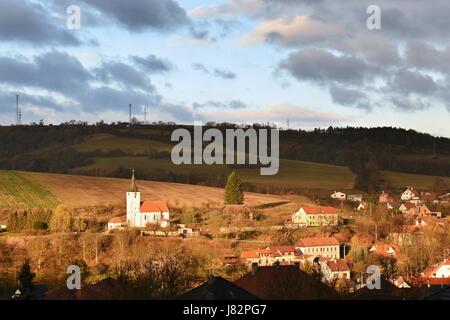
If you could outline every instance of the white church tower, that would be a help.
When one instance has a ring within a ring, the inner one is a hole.
[[[140,193],[137,186],[135,179],[134,169],[133,168],[132,179],[131,184],[129,192],[128,191],[126,195],[127,217],[127,222],[130,227],[133,227],[138,225],[139,224],[138,217],[139,219],[140,209]]]

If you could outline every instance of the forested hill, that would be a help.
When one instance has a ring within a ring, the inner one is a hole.
[[[357,128],[353,127],[339,128],[324,129],[317,129],[312,131],[292,130],[280,132],[280,158],[348,166],[355,172],[368,165],[375,169],[430,175],[450,176],[450,139],[433,136],[415,131],[389,127],[369,128]],[[60,172],[88,164],[93,157],[106,156],[99,150],[82,151],[72,147],[100,134],[107,134],[120,139],[143,139],[171,145],[170,138],[172,131],[180,126],[174,124],[160,123],[145,126],[136,124],[130,130],[125,123],[108,125],[103,123],[88,125],[84,123],[67,123],[56,126],[35,125],[15,127],[0,127],[0,168]],[[130,154],[130,150],[125,150],[118,147],[117,150],[109,150],[109,156],[122,156]],[[207,124],[221,130],[238,127],[232,124]],[[146,150],[143,154],[163,151],[157,150]],[[166,149],[159,157],[167,156]],[[262,128],[259,124],[254,128]]]

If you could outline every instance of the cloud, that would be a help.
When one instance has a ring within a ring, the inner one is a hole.
[[[350,84],[356,84],[364,81],[367,77],[372,76],[381,71],[374,66],[370,65],[362,59],[352,56],[338,56],[325,50],[309,48],[308,49],[297,51],[290,54],[287,58],[280,62],[279,68],[286,71],[299,80],[306,80],[323,84],[333,81]]]
[[[226,110],[219,113],[212,110],[198,111],[197,113],[197,117],[203,119],[207,119],[208,121],[244,123],[259,123],[276,122],[284,124],[288,118],[292,124],[312,126],[319,125],[335,125],[341,122],[351,121],[352,117],[330,112],[319,112],[307,107],[284,104],[267,106],[262,108],[254,109],[249,108],[245,109],[228,111]]]
[[[131,57],[135,64],[142,68],[147,72],[150,73],[165,73],[170,71],[174,69],[174,67],[171,62],[165,59],[160,58],[152,54],[144,58],[137,56],[133,56]]]
[[[194,70],[200,71],[205,73],[210,74],[209,70],[202,64],[200,63],[195,63],[191,65]]]
[[[204,103],[194,103],[193,106],[194,109],[204,109],[208,108],[225,109],[243,109],[248,107],[245,103],[239,100],[233,100],[227,103],[226,103],[218,101],[208,101]]]
[[[228,80],[235,79],[237,76],[234,72],[227,70],[220,69],[216,68],[211,72],[207,67],[200,63],[195,63],[191,65],[194,70],[200,71],[206,74],[212,75],[216,77]]]
[[[76,33],[65,28],[65,21],[54,17],[45,6],[28,0],[2,0],[0,15],[0,41],[7,41],[23,42],[35,45],[44,46],[60,45],[69,46],[79,46],[82,42],[76,35]]]
[[[178,2],[171,0],[129,0],[125,1],[121,0],[82,0],[87,4],[99,10],[105,16],[110,17],[130,31],[143,31],[149,29],[161,31],[171,31],[190,23],[185,10],[179,6]]]
[[[78,59],[65,52],[54,50],[35,56],[31,59],[22,58],[0,57],[0,104],[0,108],[7,109],[14,99],[16,92],[20,92],[29,109],[38,115],[40,110],[50,110],[64,114],[88,114],[92,115],[114,111],[125,115],[130,102],[138,110],[145,105],[151,105],[155,113],[159,114],[161,119],[169,119],[179,121],[191,121],[193,117],[192,110],[180,104],[173,104],[166,102],[153,86],[146,72],[120,61],[104,61],[94,68],[89,69],[84,67]]]
[[[288,47],[319,42],[340,36],[345,34],[343,27],[338,25],[328,24],[311,18],[307,16],[298,16],[291,18],[280,18],[263,22],[254,30],[242,39],[242,43],[246,45],[250,45],[267,42],[270,43],[275,43]]]
[[[234,79],[236,78],[236,74],[231,71],[218,69],[214,69],[214,76],[225,79]]]
[[[346,106],[356,106],[361,109],[371,110],[368,98],[366,94],[354,89],[345,88],[335,84],[331,84],[329,88],[330,94],[333,101],[335,103]]]

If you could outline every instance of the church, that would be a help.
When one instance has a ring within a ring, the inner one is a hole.
[[[156,224],[164,228],[170,226],[170,213],[166,202],[162,201],[141,201],[141,196],[135,180],[135,175],[133,170],[130,189],[126,194],[126,219],[128,227],[135,227],[142,228],[147,226]]]

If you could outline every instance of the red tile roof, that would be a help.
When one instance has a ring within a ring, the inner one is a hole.
[[[316,237],[318,238],[308,238],[300,239],[297,243],[296,247],[307,247],[320,246],[335,245],[339,245],[339,243],[337,239],[333,237],[323,238],[325,237],[320,238]]]
[[[162,201],[143,201],[142,203],[141,201],[140,212],[148,213],[146,212],[169,212],[168,206],[167,206],[166,202]]]
[[[109,219],[109,223],[125,223],[127,220],[125,216],[123,217],[115,217],[110,220]]]
[[[333,207],[329,206],[305,206],[307,207],[302,207],[304,211],[308,214],[337,214],[339,210]]]
[[[400,252],[400,248],[396,245],[395,244],[385,243],[379,242],[371,247],[370,251],[378,253],[378,254],[387,255],[388,253],[389,248],[393,248],[396,254]]]
[[[330,260],[326,262],[331,271],[334,272],[350,271],[350,268],[344,260],[340,259],[338,260]]]

